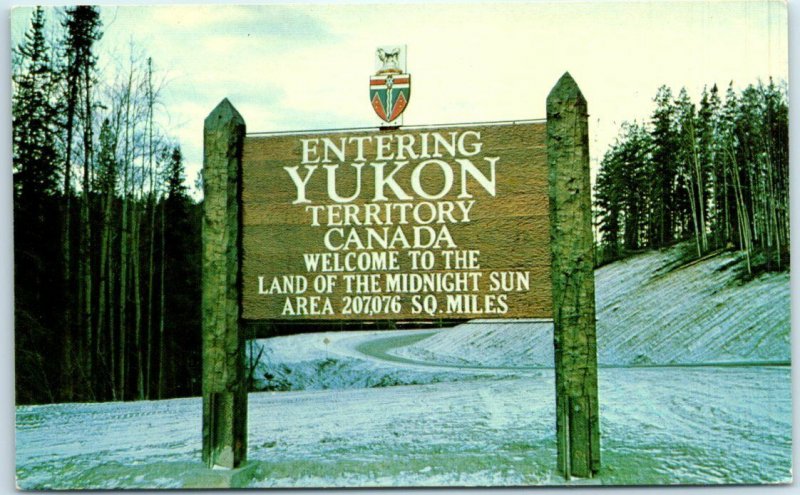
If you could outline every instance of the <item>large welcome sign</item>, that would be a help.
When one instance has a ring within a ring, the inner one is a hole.
[[[241,468],[247,453],[247,377],[244,345],[247,322],[319,322],[541,317],[552,318],[554,326],[557,467],[564,476],[592,477],[601,467],[595,325],[592,220],[590,198],[587,103],[570,74],[565,74],[547,97],[547,121],[500,125],[452,126],[296,134],[246,135],[245,121],[226,98],[204,121],[203,284],[203,461],[210,467]],[[384,52],[384,65],[392,65],[396,52]]]
[[[245,137],[242,165],[242,229],[243,319],[248,320],[318,319],[322,320],[552,317],[545,123],[534,123],[281,135]]]

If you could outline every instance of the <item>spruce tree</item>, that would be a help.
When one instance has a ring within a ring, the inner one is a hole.
[[[201,277],[200,238],[201,208],[189,197],[185,182],[185,171],[180,147],[174,147],[167,169],[167,197],[164,201],[165,235],[164,261],[166,268],[164,284],[166,289],[165,304],[166,312],[164,326],[165,349],[162,361],[166,364],[163,371],[164,391],[167,395],[179,396],[194,395],[200,392],[199,385],[195,372],[201,364],[201,315],[196,301],[200,298]],[[181,355],[181,360],[173,358]]]
[[[15,193],[21,207],[25,209],[35,218],[39,218],[44,197],[54,195],[58,189],[57,152],[55,147],[56,113],[53,102],[54,77],[44,36],[45,21],[42,7],[37,7],[34,12],[30,30],[26,34],[24,40],[17,49],[22,61],[22,72],[14,78],[15,88],[13,99],[13,153]]]
[[[59,322],[60,312],[50,306],[52,300],[58,300],[58,253],[52,248],[59,245],[51,233],[58,232],[57,218],[51,213],[58,208],[58,154],[55,142],[57,127],[54,97],[55,78],[44,34],[45,20],[43,8],[37,7],[34,11],[30,28],[15,51],[16,69],[13,79],[12,113],[13,123],[12,139],[13,147],[14,197],[15,354],[17,403],[26,403],[56,399],[58,393],[56,385],[51,378],[57,368],[58,356],[53,355],[52,330]]]
[[[674,220],[676,212],[675,195],[676,171],[675,162],[677,153],[673,99],[671,90],[663,85],[658,91],[655,98],[656,108],[652,117],[652,126],[653,150],[651,175],[652,179],[650,196],[653,202],[650,217],[649,237],[653,246],[662,247],[670,244],[673,239],[674,225]]]

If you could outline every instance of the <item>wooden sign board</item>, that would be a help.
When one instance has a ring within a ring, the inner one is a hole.
[[[545,122],[346,132],[247,136],[244,141],[242,164],[242,311],[244,320],[420,320],[488,318],[552,317],[549,209]]]

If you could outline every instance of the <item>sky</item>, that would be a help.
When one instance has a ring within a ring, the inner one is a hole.
[[[185,155],[188,182],[192,185],[202,165],[202,120],[226,96],[246,120],[248,132],[282,131],[375,126],[379,123],[368,101],[368,78],[374,71],[376,46],[406,44],[408,70],[412,77],[412,93],[404,118],[405,126],[544,118],[546,95],[565,70],[570,72],[587,98],[590,116],[590,149],[594,172],[623,120],[646,120],[653,110],[652,98],[663,83],[677,90],[684,85],[696,102],[704,85],[733,83],[738,88],[769,78],[788,80],[788,42],[786,5],[779,1],[593,2],[342,4],[306,3],[251,5],[205,5],[107,6],[102,8],[104,35],[98,47],[102,72],[109,78],[128,57],[131,42],[150,57],[164,84],[158,121],[165,133],[178,140]],[[11,11],[12,46],[16,45],[30,24],[30,7]]]

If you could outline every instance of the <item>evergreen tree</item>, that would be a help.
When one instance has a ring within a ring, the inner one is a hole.
[[[34,11],[30,28],[16,51],[17,63],[13,81],[14,93],[12,97],[13,141],[15,252],[15,311],[16,391],[17,401],[23,403],[56,399],[57,393],[54,377],[59,359],[53,353],[51,329],[60,323],[59,311],[40,311],[59,298],[58,269],[58,253],[52,248],[58,244],[51,234],[58,231],[57,220],[50,212],[58,210],[58,156],[54,137],[57,131],[56,114],[53,102],[55,81],[44,35],[45,25],[44,10],[38,6]]]
[[[672,93],[668,87],[662,86],[658,91],[655,98],[656,108],[652,117],[652,129],[651,134],[653,143],[650,196],[653,200],[650,216],[648,237],[654,247],[663,247],[669,245],[673,239],[677,207],[675,198],[677,141],[674,127],[675,115]]]
[[[65,9],[59,33],[47,42],[44,9],[35,8],[30,29],[13,52],[13,147],[15,238],[15,340],[16,398],[18,403],[167,397],[200,393],[198,372],[201,362],[200,325],[200,207],[192,201],[184,184],[183,160],[179,148],[164,150],[157,128],[158,89],[151,60],[132,56],[130,70],[107,86],[97,78],[97,41],[101,38],[99,9],[79,6]],[[102,122],[95,136],[96,122]]]
[[[39,210],[45,196],[53,196],[57,191],[58,185],[57,160],[58,156],[54,138],[56,131],[56,110],[53,103],[54,78],[44,35],[45,21],[42,7],[37,7],[34,12],[30,30],[26,33],[24,41],[18,48],[22,64],[21,74],[14,78],[15,88],[13,99],[13,146],[14,180],[16,196],[21,206],[41,221]]]
[[[202,272],[200,252],[201,244],[200,230],[201,212],[199,206],[193,203],[187,192],[182,154],[179,147],[174,147],[168,166],[168,175],[167,179],[168,193],[164,206],[165,230],[165,247],[164,264],[166,268],[165,285],[165,305],[166,311],[164,327],[165,338],[169,344],[165,346],[163,361],[166,367],[164,374],[165,390],[171,395],[191,395],[200,392],[196,371],[201,365],[201,337],[200,333],[201,317],[199,304]],[[181,359],[174,358],[181,355]]]
[[[639,250],[645,237],[648,220],[650,183],[648,173],[652,168],[651,157],[652,141],[645,127],[636,123],[631,124],[625,123],[622,127],[620,137],[605,155],[598,175],[595,196],[595,204],[600,217],[600,229],[603,245],[602,262],[614,260],[628,252]]]
[[[725,190],[727,185],[724,175],[724,151],[720,145],[720,123],[722,106],[717,85],[715,83],[709,91],[704,88],[698,113],[699,143],[700,152],[706,167],[706,175],[708,182],[708,229],[711,233],[711,238],[714,249],[723,249],[727,241],[726,234]]]
[[[620,191],[621,163],[619,151],[620,144],[619,139],[606,153],[601,163],[601,167],[596,180],[595,193],[595,208],[597,212],[601,245],[598,258],[598,263],[603,264],[618,259],[621,255],[622,220]]]
[[[635,251],[641,248],[642,240],[646,234],[647,214],[650,203],[648,181],[648,174],[652,167],[652,140],[645,127],[634,123],[628,127],[622,155],[626,167],[621,177],[621,183],[623,207],[625,214],[625,249],[629,251]]]

